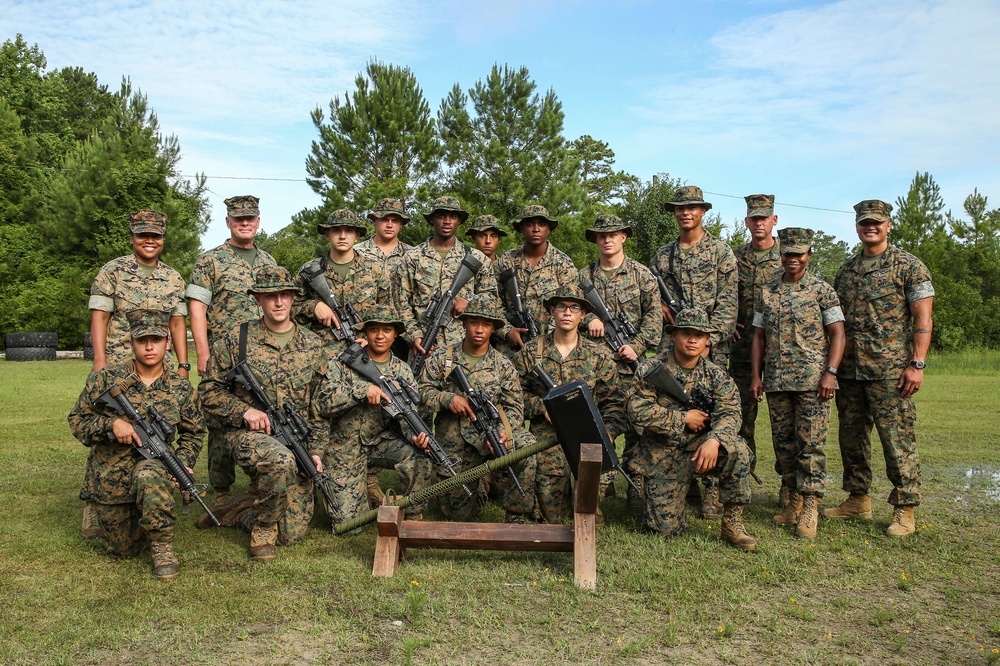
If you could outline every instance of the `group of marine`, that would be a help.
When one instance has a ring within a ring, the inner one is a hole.
[[[780,512],[772,519],[802,538],[815,538],[819,516],[872,520],[871,430],[874,425],[881,440],[894,510],[886,534],[911,535],[921,494],[913,395],[920,389],[930,339],[933,292],[929,271],[917,258],[888,244],[892,205],[869,199],[854,206],[862,250],[840,267],[833,287],[809,271],[812,230],[777,227],[773,195],[746,196],[749,243],[735,251],[703,229],[702,218],[711,207],[698,187],[684,185],[664,207],[677,219],[679,238],[659,248],[650,268],[628,257],[622,248],[634,229],[613,214],[600,214],[585,235],[599,250],[599,259],[580,269],[547,239],[558,223],[543,206],[529,205],[511,225],[524,243],[498,257],[495,249],[507,232],[493,215],[478,216],[466,232],[474,248],[455,238],[470,215],[453,196],[438,197],[424,215],[434,235],[414,248],[397,238],[410,219],[401,199],[383,198],[365,220],[347,209],[336,210],[317,228],[330,250],[292,275],[254,242],[260,223],[259,198],[241,195],[226,200],[229,240],[199,257],[188,282],[160,260],[168,219],[156,210],[131,214],[132,253],[102,267],[91,289],[93,370],[69,419],[72,432],[90,450],[81,498],[85,501],[83,536],[99,538],[113,556],[131,557],[151,548],[154,576],[170,580],[180,571],[172,546],[176,485],[206,505],[189,476],[207,433],[212,509],[198,518],[199,527],[238,526],[249,532],[250,559],[272,560],[278,547],[302,540],[313,516],[316,492],[334,524],[383,501],[378,469],[395,469],[405,495],[502,454],[557,437],[535,369],[540,367],[558,387],[577,380],[587,383],[611,440],[623,434],[629,504],[642,509],[646,530],[672,537],[686,530],[685,505],[694,497],[703,517],[720,518],[722,539],[743,551],[757,548],[742,519],[757,458],[754,432],[758,403],[767,396],[780,492]],[[572,475],[563,449],[553,446],[510,468],[441,495],[438,510],[447,520],[472,521],[492,499],[502,505],[507,523],[572,521]],[[824,451],[833,396],[837,404],[845,502],[819,511],[826,484]],[[693,400],[681,400],[650,380],[654,368],[672,375]],[[188,381],[187,317],[197,354],[198,391]],[[249,493],[233,494],[237,466],[250,477]],[[149,452],[164,443],[175,457],[173,466]],[[406,520],[421,520],[427,502],[406,507]],[[614,494],[613,472],[602,476],[602,492]]]

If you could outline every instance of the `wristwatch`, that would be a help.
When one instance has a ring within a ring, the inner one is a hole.
[[[190,371],[191,369],[191,364],[189,363],[179,363],[178,366],[179,369],[184,369],[182,370]]]
[[[838,374],[838,368],[831,366],[830,366],[826,368],[826,372],[832,374],[833,376],[837,376]]]
[[[923,370],[926,366],[925,361],[911,360],[910,365],[919,370]]]

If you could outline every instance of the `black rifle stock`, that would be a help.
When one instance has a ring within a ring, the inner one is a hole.
[[[218,520],[207,506],[193,477],[179,459],[170,444],[176,431],[152,405],[147,410],[148,418],[144,418],[132,404],[120,386],[115,384],[99,396],[99,402],[129,421],[138,435],[142,445],[138,446],[133,443],[133,448],[146,459],[161,461],[178,484],[181,489],[197,501],[216,526],[220,524]],[[108,433],[109,438],[116,439],[112,433]]]
[[[473,388],[461,366],[456,366],[449,375],[468,402],[476,417],[472,422],[477,431],[484,435],[492,448],[494,457],[506,456],[509,451],[503,443],[500,436],[500,416],[497,407],[485,394]],[[514,470],[508,466],[507,470],[522,497],[526,494],[520,483]]]
[[[330,328],[336,340],[354,340],[356,328],[361,322],[361,318],[352,305],[348,303],[342,306],[337,300],[329,286],[322,267],[316,267],[313,271],[304,266],[299,274],[318,296],[333,312],[335,316],[335,321]]]
[[[670,319],[672,324],[674,317],[681,311],[691,306],[681,297],[676,296],[673,290],[669,288],[663,276],[663,273],[654,265],[649,268],[657,282],[662,302],[668,305],[671,315]],[[676,276],[669,274],[678,292],[680,291]]]
[[[419,376],[441,329],[447,326],[451,321],[456,296],[460,291],[478,272],[482,266],[481,262],[471,254],[466,254],[461,263],[459,269],[445,293],[438,292],[430,301],[424,315],[428,323],[421,340],[421,345],[425,351],[422,355],[415,348],[411,364],[414,376]]]
[[[499,277],[503,285],[512,309],[507,315],[508,322],[516,328],[526,329],[526,333],[522,339],[523,343],[539,335],[538,328],[534,320],[533,313],[524,306],[517,279],[515,269],[511,268],[502,272]]]
[[[638,332],[621,311],[617,316],[612,316],[593,284],[590,280],[583,279],[580,284],[585,298],[594,309],[594,313],[604,324],[604,339],[613,352],[617,353],[622,346],[629,344],[629,338],[636,336]],[[634,370],[637,368],[637,360],[626,364]]]
[[[449,458],[425,422],[421,419],[414,406],[420,403],[420,397],[414,388],[401,379],[390,380],[381,372],[362,347],[358,343],[354,343],[337,359],[344,365],[379,388],[389,398],[389,402],[382,400],[381,407],[393,419],[402,419],[417,434],[426,434],[428,441],[427,454],[433,464],[444,468],[452,478],[458,474],[455,467],[461,464],[461,460],[457,458]],[[401,431],[397,431],[397,436],[405,442],[409,443]],[[471,497],[472,492],[467,485],[463,485],[464,492]]]

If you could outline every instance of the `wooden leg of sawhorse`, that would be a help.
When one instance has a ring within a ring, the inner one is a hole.
[[[381,506],[377,518],[378,539],[377,540],[372,575],[378,577],[393,577],[397,570],[405,551],[400,540],[400,532],[403,519],[403,512],[398,506]]]
[[[596,512],[598,507],[602,457],[602,444],[587,443],[581,445],[580,463],[577,477],[575,503],[574,528],[575,532],[574,549],[574,580],[577,586],[583,589],[596,589],[597,576],[596,565]]]

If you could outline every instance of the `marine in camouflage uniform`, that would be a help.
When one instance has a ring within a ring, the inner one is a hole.
[[[430,485],[433,469],[429,459],[412,442],[413,432],[405,425],[388,416],[379,404],[372,404],[369,398],[375,390],[377,397],[382,395],[374,385],[336,358],[329,361],[327,377],[314,398],[319,414],[330,420],[331,425],[323,460],[324,465],[330,472],[337,506],[329,508],[335,522],[355,516],[367,508],[366,475],[373,460],[399,474],[402,495],[407,495]],[[386,304],[371,310],[358,330],[368,341],[365,351],[388,380],[417,386],[410,367],[391,353],[390,349],[396,333],[403,333],[403,324],[393,309]],[[426,504],[408,506],[406,513],[409,519],[420,518]],[[385,355],[385,361],[376,360]]]
[[[227,212],[226,223],[232,237],[221,245],[201,255],[192,270],[186,293],[191,314],[191,328],[198,356],[199,375],[205,375],[212,348],[221,335],[242,322],[261,318],[260,308],[247,291],[253,284],[253,269],[258,266],[273,266],[277,264],[270,254],[255,245],[254,239],[260,224],[259,199],[250,194],[226,199]],[[232,452],[225,447],[222,430],[210,422],[208,442],[208,468],[209,482],[214,490],[216,504],[226,504],[232,499],[229,490],[235,480],[235,461]]]
[[[239,385],[226,383],[226,375],[241,359],[241,328],[246,330],[245,359],[274,405],[294,404],[309,425],[308,452],[317,462],[325,447],[330,425],[316,411],[312,396],[326,377],[328,356],[318,336],[291,321],[289,314],[293,293],[299,292],[286,269],[279,267],[259,267],[254,273],[255,282],[250,291],[264,310],[262,319],[239,325],[222,336],[214,346],[207,377],[202,380],[199,390],[204,411],[227,429],[225,436],[239,466],[258,479],[257,495],[250,507],[239,497],[217,513],[223,524],[238,525],[251,532],[250,551],[252,559],[269,560],[276,556],[275,545],[292,545],[304,537],[313,513],[313,482],[299,474],[292,451],[264,432],[268,422],[249,392]]]
[[[356,233],[358,238],[363,238],[368,232],[366,225],[357,215],[347,209],[339,209],[331,213],[325,223],[317,225],[317,232],[331,240],[331,249],[329,253],[305,263],[300,269],[295,278],[296,285],[302,290],[295,300],[292,312],[297,322],[308,327],[319,336],[332,355],[340,354],[353,342],[352,331],[345,327],[346,340],[337,340],[330,326],[323,323],[317,316],[317,306],[326,307],[303,276],[303,272],[321,269],[333,294],[342,307],[352,306],[361,317],[379,303],[387,302],[391,299],[390,286],[381,264],[371,263],[353,248],[357,239],[343,242],[343,248],[336,245],[342,241],[336,237],[341,229]]]
[[[413,246],[398,240],[397,236],[400,229],[412,220],[407,216],[402,200],[397,198],[382,198],[367,216],[375,228],[375,235],[356,244],[354,250],[371,264],[379,266],[386,280],[391,281],[404,256]]]
[[[117,384],[140,414],[145,414],[154,406],[177,431],[176,453],[183,465],[193,468],[201,447],[205,429],[192,387],[186,378],[169,370],[160,362],[158,367],[144,362],[138,366],[135,360],[108,366],[89,376],[86,385],[68,418],[72,434],[90,450],[82,499],[94,502],[100,526],[99,537],[110,554],[121,557],[135,557],[147,546],[152,546],[154,575],[163,579],[175,578],[180,568],[172,550],[173,528],[176,520],[173,479],[161,460],[146,460],[136,452],[130,440],[112,439],[116,421],[128,422],[100,402],[100,395]],[[165,354],[169,313],[157,311],[131,310],[128,315],[132,337],[142,350],[152,337],[151,345],[161,344]]]
[[[778,219],[774,212],[774,195],[756,194],[745,197],[747,208],[745,224],[752,237],[752,241],[734,250],[738,277],[738,312],[736,322],[736,334],[732,343],[728,369],[740,393],[742,417],[740,435],[756,455],[755,426],[759,404],[750,391],[751,379],[751,345],[753,337],[753,320],[755,303],[765,285],[781,275],[783,271],[780,261],[779,246],[771,232]]]
[[[865,248],[840,268],[834,283],[844,311],[847,342],[839,376],[840,388],[836,397],[839,419],[839,440],[844,466],[843,489],[852,495],[838,507],[823,510],[827,518],[872,517],[869,494],[872,478],[870,433],[874,423],[882,443],[888,477],[894,486],[887,500],[896,507],[887,532],[892,536],[910,535],[915,530],[913,509],[921,500],[921,484],[915,432],[916,410],[913,397],[923,383],[923,369],[931,338],[933,290],[930,272],[917,257],[889,245],[886,237],[891,226],[891,204],[876,200],[864,200],[855,206],[858,235]]]
[[[722,518],[722,538],[736,547],[746,550],[756,550],[756,540],[746,532],[742,522],[742,509],[751,499],[749,480],[751,452],[738,435],[740,420],[738,392],[732,380],[724,370],[701,356],[709,337],[715,330],[702,310],[689,309],[680,311],[667,333],[673,333],[673,348],[641,363],[632,392],[626,403],[629,422],[640,431],[641,437],[631,465],[645,477],[644,489],[645,501],[644,526],[650,530],[669,537],[680,535],[686,529],[685,496],[695,474],[711,471],[721,479],[720,487],[724,508]],[[705,390],[714,398],[714,410],[711,417],[703,412],[691,409],[641,379],[651,362],[659,362],[674,376],[690,395],[697,386]]]
[[[473,224],[466,232],[466,236],[473,241],[477,249],[483,252],[491,261],[494,265],[497,259],[496,250],[502,238],[508,237],[508,233],[503,229],[498,218],[492,215],[481,215],[474,220]]]
[[[430,356],[419,379],[419,392],[423,399],[424,412],[435,413],[434,427],[437,438],[449,457],[460,458],[459,473],[492,459],[486,437],[478,433],[468,416],[454,412],[465,399],[449,376],[455,367],[462,367],[473,389],[480,392],[497,406],[507,438],[507,448],[512,451],[533,444],[534,438],[524,427],[524,413],[520,378],[510,360],[489,345],[490,334],[505,323],[489,294],[474,298],[460,317],[466,332],[463,344],[440,346]],[[522,522],[523,516],[532,514],[535,459],[528,459],[516,473],[526,496],[520,496],[508,473],[494,475],[494,482],[500,491],[508,522]],[[480,480],[470,487],[474,495],[470,499],[461,488],[441,496],[440,508],[447,519],[460,521],[475,520],[487,503],[487,492],[484,481]]]
[[[782,512],[773,518],[777,524],[796,525],[795,536],[814,539],[817,530],[818,500],[825,492],[826,479],[825,448],[829,423],[830,403],[836,389],[836,377],[844,349],[843,315],[836,293],[830,285],[807,272],[813,230],[789,227],[778,232],[784,273],[766,286],[760,296],[753,322],[752,371],[751,392],[756,400],[766,391],[777,467],[784,488],[788,489],[788,501]]]
[[[525,416],[530,422],[530,430],[537,440],[555,441],[555,429],[547,417],[542,399],[548,390],[532,378],[531,370],[539,364],[559,387],[574,381],[584,381],[591,390],[612,441],[627,428],[624,411],[624,395],[617,365],[605,345],[585,339],[577,330],[563,331],[559,324],[560,316],[578,320],[592,309],[578,288],[569,287],[548,299],[544,304],[554,324],[554,331],[529,340],[514,360],[523,391]],[[571,470],[562,448],[558,446],[542,451],[536,459],[535,482],[535,518],[540,521],[554,523],[564,522],[572,518]],[[561,313],[560,309],[575,304],[583,310],[577,314]],[[574,344],[575,340],[575,347],[564,357],[556,344]]]

